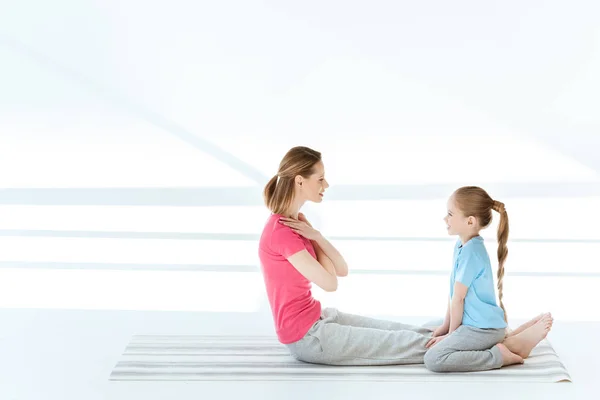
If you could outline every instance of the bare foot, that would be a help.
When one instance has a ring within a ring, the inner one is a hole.
[[[507,337],[513,336],[518,334],[522,332],[528,328],[532,326],[545,316],[549,316],[551,319],[551,314],[549,313],[542,313],[527,322],[523,324],[513,331],[510,331],[507,335]]]
[[[511,352],[517,354],[523,358],[527,358],[535,346],[545,338],[551,329],[553,321],[551,316],[543,316],[539,321],[519,334],[506,338],[503,343]]]
[[[501,353],[503,362],[502,366],[506,366],[516,364],[520,364],[524,363],[524,361],[522,357],[517,354],[512,353],[504,344],[501,343],[496,345],[499,349]]]

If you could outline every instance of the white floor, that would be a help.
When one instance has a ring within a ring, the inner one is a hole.
[[[0,400],[36,400],[155,399],[280,399],[284,396],[295,399],[363,399],[368,398],[463,399],[596,399],[600,388],[598,378],[600,347],[599,342],[600,322],[587,322],[557,321],[549,338],[572,376],[573,383],[545,384],[457,384],[329,382],[204,382],[196,383],[142,382],[108,382],[108,376],[132,334],[273,334],[270,317],[266,312],[252,313],[216,313],[97,311],[5,309],[0,311],[1,318],[0,337]],[[403,318],[407,322],[420,323],[426,318]]]

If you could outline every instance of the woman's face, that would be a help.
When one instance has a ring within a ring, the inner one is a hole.
[[[324,164],[321,161],[316,164],[314,168],[315,172],[308,178],[303,178],[302,181],[301,192],[303,196],[306,200],[318,203],[322,201],[325,190],[329,187],[329,185],[325,178]]]

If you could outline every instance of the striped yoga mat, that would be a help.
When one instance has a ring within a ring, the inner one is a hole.
[[[359,367],[351,366],[329,366],[304,363],[296,360],[290,356],[285,346],[280,344],[274,336],[186,336],[172,335],[155,336],[141,335],[134,336],[110,376],[111,381],[271,381],[328,380],[423,382],[430,381],[463,381],[480,382],[484,381],[545,382],[571,381],[570,376],[549,342],[545,340],[537,346],[523,365],[511,366],[492,371],[469,373],[450,373],[438,374],[430,372],[422,365],[376,366]]]

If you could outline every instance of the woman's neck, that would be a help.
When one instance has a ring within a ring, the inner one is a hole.
[[[298,219],[298,215],[302,206],[303,206],[304,202],[302,199],[302,201],[298,200],[299,201],[293,201],[292,204],[284,214],[287,218],[288,217],[295,219]]]

